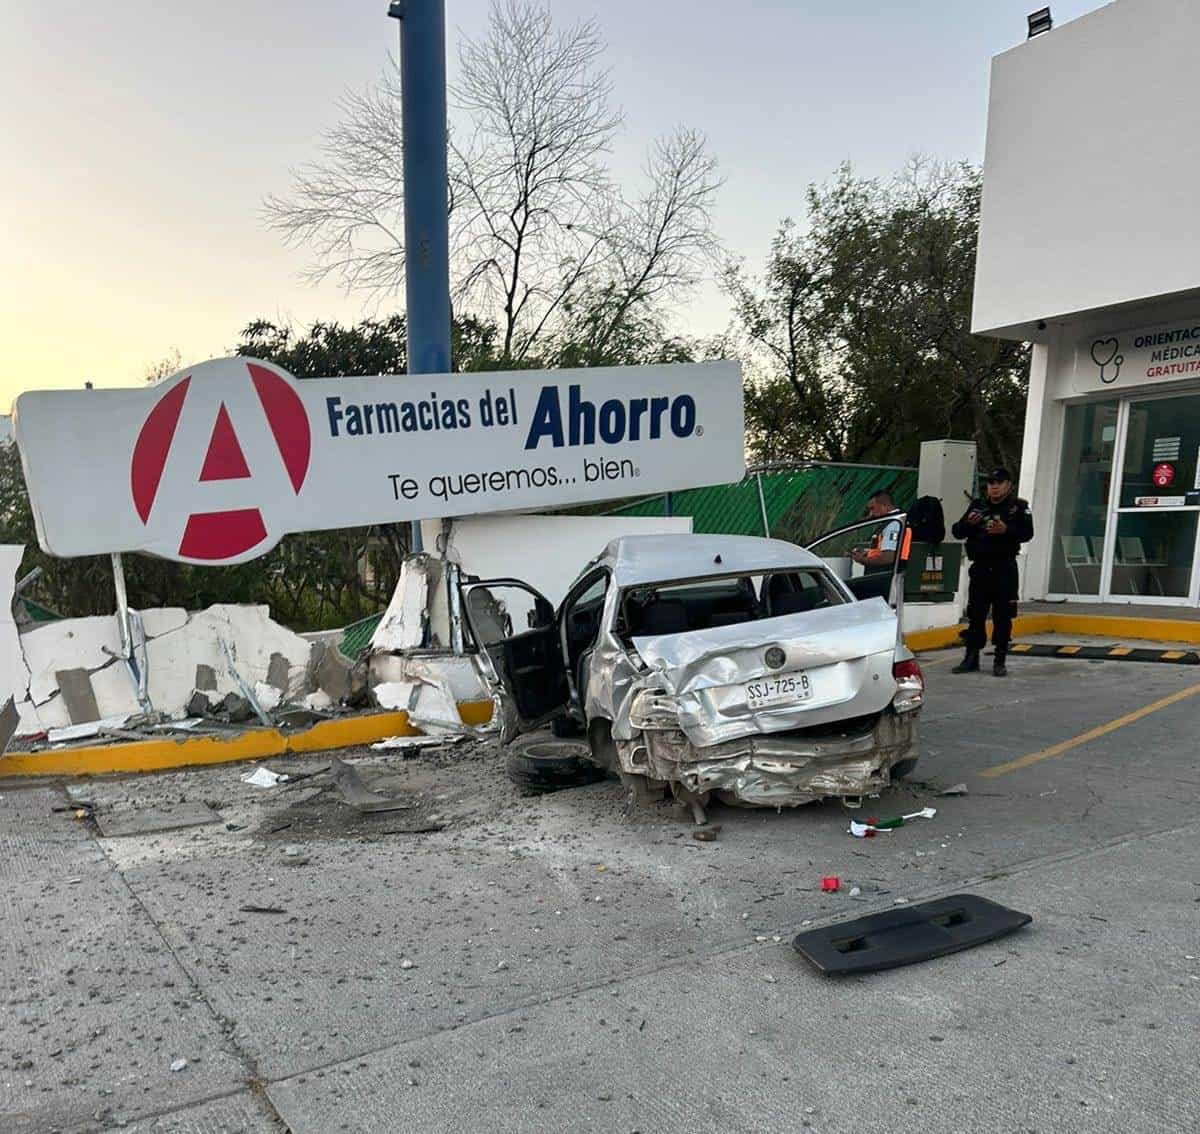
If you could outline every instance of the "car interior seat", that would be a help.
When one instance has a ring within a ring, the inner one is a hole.
[[[648,604],[641,612],[640,625],[637,634],[648,636],[680,633],[690,629],[686,606],[683,602],[674,600],[657,600]]]

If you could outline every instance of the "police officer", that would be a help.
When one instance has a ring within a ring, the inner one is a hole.
[[[971,560],[967,613],[969,625],[966,637],[966,653],[962,662],[953,669],[954,673],[978,672],[980,653],[987,641],[986,623],[990,609],[993,623],[992,641],[995,648],[993,671],[994,676],[1007,676],[1006,657],[1017,607],[1018,585],[1017,555],[1020,545],[1033,539],[1033,523],[1028,503],[1015,495],[1010,473],[1004,467],[996,467],[987,478],[986,496],[972,500],[965,514],[952,527],[952,536],[965,542],[967,556]]]

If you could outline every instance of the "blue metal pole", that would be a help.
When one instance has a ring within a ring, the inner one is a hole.
[[[400,49],[405,227],[408,374],[448,374],[451,369],[451,330],[448,258],[446,85],[445,50],[445,0],[392,0],[387,13],[400,23]],[[421,550],[420,525],[413,523],[413,551]]]

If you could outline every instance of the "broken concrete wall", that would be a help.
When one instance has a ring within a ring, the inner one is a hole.
[[[436,549],[471,574],[484,578],[510,577],[527,582],[557,606],[586,564],[601,553],[610,541],[628,535],[691,533],[692,517],[564,516],[513,513],[497,515],[464,517],[451,520],[448,539],[439,520],[422,523],[423,546]]]
[[[194,691],[201,688],[214,704],[230,694],[241,695],[248,688],[273,706],[285,701],[302,702],[314,689],[311,665],[312,643],[270,619],[268,607],[219,604],[193,614],[176,607],[139,612],[145,635],[147,690],[153,711],[173,719],[185,718]],[[86,617],[34,625],[19,633],[11,613],[14,578],[24,552],[20,546],[0,546],[0,604],[0,692],[13,695],[20,718],[18,734],[25,736],[97,720],[118,721],[143,711],[136,684],[122,653],[121,633],[116,615]]]
[[[371,639],[370,648],[374,651],[396,651],[419,648],[424,642],[428,603],[431,586],[440,576],[439,564],[426,555],[414,555],[406,559],[402,565],[399,579],[388,606]]]
[[[486,702],[491,700],[491,690],[480,674],[473,657],[440,654],[415,657],[387,654],[373,655],[369,660],[369,680],[372,688],[415,680],[415,673],[426,674],[431,673],[431,667],[436,668],[440,680],[450,692],[456,702]]]
[[[0,545],[0,703],[12,695],[19,716],[18,733],[36,732],[41,727],[37,710],[29,698],[30,673],[12,611],[16,575],[24,554],[24,545]]]
[[[200,677],[209,685],[215,677],[215,689],[209,691],[210,700],[219,701],[229,693],[241,694],[245,685],[251,689],[259,682],[275,686],[287,700],[297,700],[312,690],[309,668],[312,643],[270,619],[267,606],[219,604],[191,615],[177,628],[153,638],[147,622],[147,661],[150,700],[156,711],[182,716]],[[143,621],[153,612],[144,612]]]

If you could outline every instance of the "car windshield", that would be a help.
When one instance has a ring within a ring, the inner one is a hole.
[[[818,568],[805,568],[754,575],[725,576],[637,585],[626,589],[621,596],[616,633],[628,638],[669,634],[715,628],[808,611],[849,601],[826,570]]]

